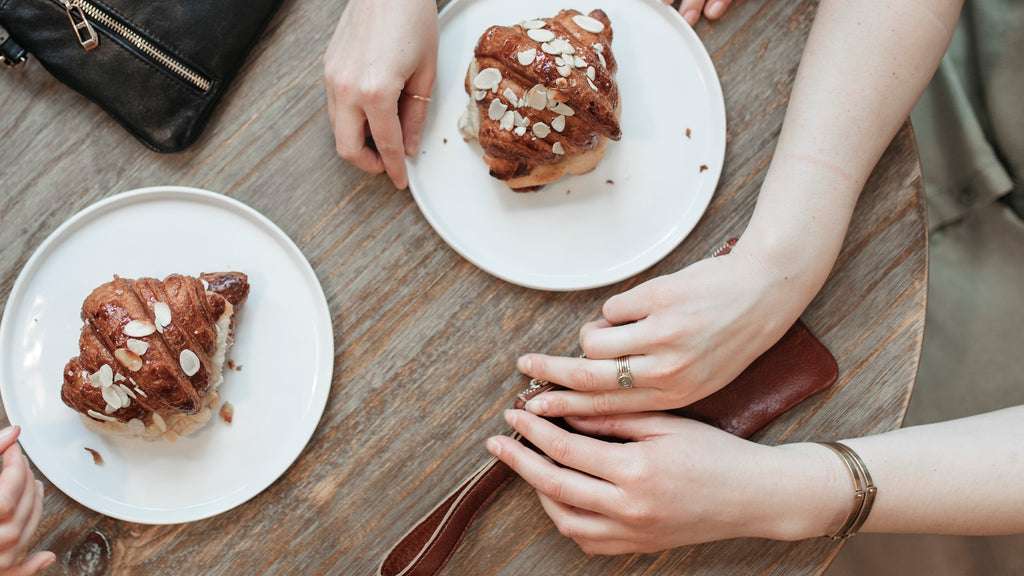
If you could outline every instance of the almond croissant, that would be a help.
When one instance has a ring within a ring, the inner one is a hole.
[[[81,314],[83,322],[79,343],[80,354],[66,363],[61,395],[65,404],[82,413],[82,419],[91,430],[153,440],[163,438],[172,441],[201,427],[209,418],[219,402],[218,387],[222,380],[222,369],[227,351],[233,343],[237,312],[249,294],[248,276],[235,272],[209,274],[201,274],[199,278],[174,274],[161,281],[151,278],[129,280],[115,276],[114,280],[96,288],[84,301]]]
[[[492,175],[517,191],[534,190],[565,175],[587,173],[603,158],[607,141],[621,138],[619,93],[615,78],[617,66],[611,51],[612,31],[609,19],[602,10],[595,10],[586,16],[574,10],[563,10],[554,18],[525,21],[513,26],[492,26],[479,39],[465,79],[465,88],[470,97],[469,106],[458,122],[467,140],[478,139]]]

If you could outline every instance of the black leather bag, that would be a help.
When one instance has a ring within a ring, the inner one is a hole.
[[[146,1],[120,0],[0,0],[0,23],[9,35],[0,46],[0,62],[14,68],[24,62],[26,52],[35,57],[55,78],[92,100],[147,146],[159,152],[182,151],[199,137],[221,97],[282,0],[158,0]]]

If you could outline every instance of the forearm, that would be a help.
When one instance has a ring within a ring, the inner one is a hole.
[[[856,201],[871,171],[930,80],[948,44],[959,13],[960,0],[892,0],[885,2],[823,0],[819,7],[790,98],[783,128],[752,219],[738,246],[779,277],[794,280],[788,287],[799,294],[803,309],[825,281],[841,247]]]
[[[878,490],[874,505],[860,532],[990,535],[1024,532],[1024,490],[1020,480],[1024,475],[1024,456],[1021,439],[1024,435],[1024,405],[986,414],[935,424],[906,428],[877,435],[841,441],[862,457]],[[788,540],[833,534],[847,517],[853,496],[853,484],[847,469],[839,458],[825,447],[809,443],[775,446],[774,473],[788,479],[778,487],[779,493],[769,500],[777,506],[766,515],[769,520],[764,536]]]

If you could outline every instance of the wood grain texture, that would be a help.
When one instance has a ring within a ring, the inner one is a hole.
[[[723,239],[743,232],[772,154],[816,1],[737,1],[722,22],[697,26],[720,75],[729,119],[724,174],[707,212],[687,240],[653,268],[614,286],[574,293],[541,292],[510,285],[475,268],[447,246],[423,218],[408,191],[395,190],[384,176],[369,176],[336,157],[326,111],[321,57],[345,2],[286,0],[197,144],[178,155],[160,155],[143,148],[97,108],[52,79],[34,62],[20,73],[0,75],[0,218],[0,300],[5,301],[22,266],[45,237],[80,209],[115,193],[153,185],[185,185],[216,191],[251,205],[281,226],[313,265],[328,300],[335,332],[334,380],[325,414],[306,449],[282,477],[251,501],[216,517],[184,525],[150,526],[109,519],[78,505],[46,482],[45,513],[36,546],[56,551],[63,566],[94,530],[105,534],[113,551],[108,574],[370,574],[401,535],[486,458],[483,440],[506,429],[499,415],[525,383],[513,368],[516,357],[527,351],[573,354],[579,325],[598,316],[601,304],[611,295],[704,257]],[[922,183],[910,124],[901,129],[867,184],[832,276],[803,318],[838,359],[841,377],[834,387],[782,416],[754,439],[767,443],[830,439],[884,431],[900,426],[915,378],[921,346],[926,295],[927,241]],[[589,557],[555,530],[526,484],[517,479],[482,514],[445,574],[797,575],[822,573],[839,546],[823,539],[792,543],[741,539],[635,556]],[[48,573],[77,573],[55,568]]]

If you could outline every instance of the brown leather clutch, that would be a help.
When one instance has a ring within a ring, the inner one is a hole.
[[[831,386],[838,378],[838,366],[832,354],[799,319],[775,345],[758,358],[731,383],[711,396],[671,413],[705,422],[743,438],[749,437],[782,413],[809,397]],[[515,474],[509,467],[492,457],[405,535],[384,559],[379,571],[380,576],[435,576],[449,560],[474,519],[485,506]],[[520,409],[529,398],[556,387],[553,383],[529,388],[517,397],[515,405]],[[725,254],[732,246],[728,244],[715,255]]]

